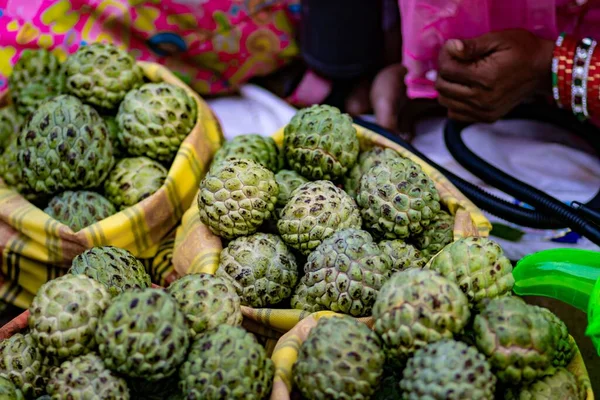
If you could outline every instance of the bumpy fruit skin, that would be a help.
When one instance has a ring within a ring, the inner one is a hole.
[[[422,170],[419,165],[405,158],[383,160],[380,164],[373,167],[363,174],[357,197],[357,202],[361,209],[361,214],[366,224],[376,236],[388,239],[404,239],[421,233],[440,210],[439,195],[432,180]]]
[[[389,361],[398,364],[403,364],[419,349],[430,343],[445,339],[452,339],[454,335],[461,333],[469,320],[470,314],[467,299],[456,284],[432,271],[410,268],[403,271],[396,272],[381,289],[373,308],[374,330],[382,339]]]
[[[439,211],[434,217],[429,225],[424,228],[423,232],[414,238],[413,242],[415,245],[428,260],[440,251],[447,245],[453,241],[454,237],[454,217],[443,211]]]
[[[215,234],[226,239],[233,239],[240,236],[246,236],[255,233],[262,223],[271,217],[274,210],[279,190],[273,173],[253,160],[235,159],[222,162],[213,168],[201,182],[198,198],[198,203],[201,221]]]
[[[65,191],[53,197],[48,204],[44,211],[48,215],[71,228],[73,232],[77,232],[116,213],[115,208],[112,203],[98,193],[87,191]]]
[[[441,340],[416,351],[414,355],[408,362],[403,374],[403,378],[400,383],[402,391],[402,398],[406,400],[430,399],[441,400],[460,400],[464,399],[477,400],[493,400],[496,382],[496,378],[490,370],[490,366],[483,355],[475,348],[453,340]]]
[[[237,136],[226,142],[223,145],[215,154],[213,158],[212,165],[216,165],[224,160],[239,159],[250,159],[260,164],[274,173],[278,172],[283,166],[283,159],[275,142],[271,137],[267,137],[257,134],[245,134]]]
[[[393,272],[400,271],[409,268],[420,268],[424,267],[427,261],[422,255],[420,251],[413,246],[401,240],[384,240],[379,243],[379,246],[382,252],[390,257],[392,262],[391,267]]]
[[[306,400],[329,399],[370,399],[381,380],[385,358],[381,346],[381,340],[366,325],[348,316],[336,316],[328,318],[321,318],[300,347],[297,360],[293,367],[293,374],[294,382]]]
[[[135,205],[153,194],[163,186],[169,172],[161,164],[146,157],[136,157],[132,158],[125,158],[119,161],[111,172],[104,185],[105,196],[120,210],[122,210]]]
[[[48,80],[54,79],[61,74],[61,65],[57,57],[46,49],[25,49],[22,53],[18,61],[14,66],[8,81],[11,98],[16,102],[19,98],[22,90],[33,83],[42,83]]]
[[[227,279],[204,273],[186,275],[173,282],[168,289],[169,294],[177,301],[179,308],[185,315],[190,331],[191,338],[224,324],[234,326],[241,325],[243,317],[241,312],[240,299],[234,287]]]
[[[113,151],[105,123],[96,111],[73,96],[60,95],[46,102],[32,115],[19,135],[17,140],[18,160],[26,180],[33,190],[40,193],[52,194],[69,189],[87,189],[97,187],[103,182],[114,164]]]
[[[103,285],[87,276],[68,274],[50,281],[41,286],[29,309],[30,313],[28,323],[33,338],[39,348],[43,349],[45,354],[49,357],[60,360],[78,356],[92,351],[96,344],[94,337],[100,318],[108,306],[111,297]]]
[[[352,197],[356,199],[360,181],[364,173],[374,166],[381,164],[384,160],[391,159],[398,159],[402,158],[397,152],[391,149],[376,146],[366,151],[361,153],[360,152],[357,162],[347,173],[343,180],[343,186],[345,191]]]
[[[32,201],[36,199],[37,197],[36,193],[32,191],[28,184],[24,181],[21,167],[18,162],[17,156],[18,152],[17,143],[17,135],[14,135],[10,141],[4,153],[0,155],[0,175],[7,186],[12,188],[15,190],[28,200]]]
[[[552,364],[556,367],[566,367],[570,363],[574,356],[577,349],[574,339],[570,336],[567,328],[564,322],[548,309],[539,306],[539,310],[544,313],[546,318],[555,328],[558,333],[558,344],[556,350],[556,354]]]
[[[294,191],[291,198],[281,212],[277,227],[282,238],[287,245],[298,250],[303,254],[307,255],[335,232],[342,229],[349,228],[361,229],[362,220],[359,211],[353,199],[342,190],[329,181],[315,181],[303,184]]]
[[[22,116],[17,113],[14,107],[8,106],[0,109],[0,154],[9,144],[13,136],[18,133],[19,130],[23,121]]]
[[[176,301],[164,291],[159,289],[145,289],[141,291],[125,292],[115,298],[99,322],[96,337],[99,353],[108,368],[125,376],[155,381],[172,375],[185,358],[189,342],[189,330],[186,324],[184,314],[178,308]]]
[[[457,283],[467,296],[471,305],[477,308],[481,308],[481,303],[484,299],[497,297],[511,292],[514,282],[511,262],[505,257],[501,248],[497,243],[489,239],[480,237],[467,237],[458,240],[448,245],[433,258],[429,262],[425,267],[435,271]]]
[[[44,394],[47,380],[47,368],[44,364],[44,356],[40,349],[36,345],[31,334],[16,333],[11,337],[0,342],[0,376],[8,379],[28,397],[37,397]]]
[[[62,398],[76,400],[83,400],[94,399],[92,400],[111,399],[127,400],[130,398],[128,388],[124,379],[111,372],[104,364],[101,358],[94,353],[89,353],[84,355],[62,363],[59,368],[53,370],[47,388],[48,393],[55,398]]]
[[[216,275],[227,279],[232,283],[240,297],[243,305],[258,308],[273,306],[285,299],[290,297],[298,279],[298,268],[294,254],[290,251],[281,238],[273,234],[257,233],[251,236],[238,238],[232,241],[228,245],[221,253],[220,262]]]
[[[14,100],[15,106],[19,114],[27,117],[33,113],[48,100],[64,92],[64,75],[60,74],[55,76],[51,76],[41,80],[37,80],[23,87],[20,91],[18,96]]]
[[[64,66],[66,81],[66,90],[71,94],[80,98],[91,105],[107,109],[115,109],[130,90],[137,88],[143,83],[143,74],[141,68],[137,65],[133,56],[111,44],[103,43],[93,43],[88,45],[80,47],[77,52],[69,56]]]
[[[297,308],[303,303],[316,304],[325,309],[352,315],[356,317],[369,315],[380,289],[389,278],[391,274],[391,259],[382,252],[369,233],[356,229],[345,229],[337,232],[327,239],[309,255],[304,269],[305,275],[301,280],[300,286],[302,290],[306,290],[305,300],[295,298],[300,297],[297,292],[292,300],[292,307]]]
[[[123,149],[121,145],[118,137],[119,133],[119,127],[115,116],[110,116],[104,115],[103,118],[108,129],[109,136],[113,147],[113,152],[115,159],[118,159],[126,157],[126,153],[125,149]]]
[[[356,162],[359,152],[359,143],[356,130],[352,124],[352,120],[348,114],[342,114],[339,109],[326,105],[315,105],[298,111],[284,130],[284,153],[289,165],[302,175],[311,180],[334,180],[343,176]]]
[[[274,371],[274,364],[268,357],[265,350],[256,340],[252,334],[239,327],[222,325],[217,328],[199,336],[192,345],[186,360],[179,370],[180,388],[185,399],[190,400],[265,399],[270,395]]]
[[[277,201],[277,207],[284,207],[292,197],[292,193],[299,187],[309,181],[301,175],[295,171],[291,170],[281,170],[275,174],[275,178],[277,183],[279,187],[279,193]]]
[[[523,300],[515,296],[506,296],[489,300],[481,312],[475,317],[473,329],[477,348],[486,355],[496,375],[500,381],[509,385],[527,384],[552,372],[553,364],[561,334],[556,325],[549,321],[545,312],[536,306],[526,304]]]
[[[510,389],[505,392],[504,397],[505,400],[554,400],[558,399],[565,400],[584,400],[580,395],[576,378],[567,369],[561,368],[551,375],[541,378],[533,383],[524,387],[517,389]]]
[[[24,397],[21,391],[9,380],[0,376],[0,398],[4,400],[24,400]]]
[[[144,289],[151,286],[151,279],[141,262],[127,250],[111,246],[103,246],[90,249],[77,256],[73,261],[69,273],[76,275],[83,274],[99,282],[105,286],[111,296],[115,297],[125,291],[139,289]]]
[[[196,124],[197,110],[196,102],[183,88],[167,83],[149,83],[128,92],[119,108],[117,119],[120,128],[119,137],[122,146],[127,149],[128,153],[135,156],[145,156],[161,162],[170,162],[175,156],[181,144]]]

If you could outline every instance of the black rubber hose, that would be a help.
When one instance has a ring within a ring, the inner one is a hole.
[[[539,229],[556,229],[565,228],[565,224],[561,221],[541,213],[515,205],[488,192],[473,184],[459,177],[431,160],[412,145],[378,125],[364,120],[360,118],[354,118],[355,122],[363,127],[379,134],[403,147],[422,159],[436,169],[441,173],[476,205],[480,208],[499,218],[524,226]]]
[[[600,229],[587,221],[571,208],[560,201],[533,187],[509,175],[486,162],[470,150],[462,141],[461,134],[466,125],[450,120],[446,124],[444,131],[445,142],[448,149],[453,156],[462,166],[487,183],[531,205],[544,213],[555,215],[558,220],[562,221],[569,227],[587,238],[596,244],[600,246]]]

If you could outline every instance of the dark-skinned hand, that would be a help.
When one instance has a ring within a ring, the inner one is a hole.
[[[439,103],[447,108],[449,118],[466,122],[495,122],[526,99],[538,93],[551,93],[551,64],[554,42],[539,38],[526,30],[517,29],[490,33],[470,40],[449,40],[443,47],[439,55],[438,74],[435,87],[439,94]]]

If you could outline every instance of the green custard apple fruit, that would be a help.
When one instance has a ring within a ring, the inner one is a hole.
[[[385,359],[381,346],[381,340],[366,325],[353,318],[346,316],[337,316],[328,318],[321,318],[315,327],[310,330],[308,336],[299,349],[297,360],[293,367],[293,378],[295,384],[306,400],[329,399],[370,399],[381,381]]]
[[[127,250],[111,246],[104,246],[100,247],[95,247],[85,251],[74,259],[69,272],[75,275],[85,275],[99,282],[105,286],[110,295],[114,297],[128,290],[144,289],[151,286],[151,279],[141,262]]]
[[[352,197],[356,199],[360,181],[364,173],[374,166],[381,164],[382,161],[389,159],[398,159],[402,158],[397,152],[391,149],[378,146],[376,146],[368,150],[360,153],[357,162],[347,173],[343,180],[343,186],[345,191]]]
[[[382,252],[390,257],[392,262],[392,272],[400,271],[409,268],[420,268],[424,267],[427,261],[422,255],[420,251],[413,246],[399,239],[397,240],[385,240],[380,242],[379,246]]]
[[[403,365],[419,349],[430,343],[445,339],[451,339],[456,335],[461,333],[469,321],[470,315],[467,298],[456,284],[432,271],[411,268],[394,273],[381,289],[373,307],[374,330],[382,339],[389,362],[399,365]]]
[[[29,186],[23,177],[22,170],[17,158],[18,151],[17,142],[17,135],[14,135],[10,141],[5,151],[0,156],[0,175],[7,186],[12,188],[28,200],[33,201],[39,197],[36,194]]]
[[[48,393],[54,398],[79,400],[94,399],[112,399],[127,400],[130,398],[128,388],[125,380],[109,370],[104,364],[101,358],[96,353],[89,353],[64,362],[60,366],[60,367],[52,371],[51,376],[47,388]]]
[[[60,95],[46,102],[31,115],[17,139],[18,159],[25,179],[31,188],[37,193],[54,194],[66,190],[94,188],[100,186],[114,164],[113,151],[106,125],[97,112],[73,96]]]
[[[208,330],[214,329],[221,325],[239,326],[242,322],[241,302],[235,288],[228,279],[204,273],[185,275],[172,283],[168,288],[168,292],[177,302],[180,309],[184,314],[190,330],[190,334],[192,338],[203,333]]]
[[[198,198],[198,203],[201,221],[216,235],[226,239],[233,239],[237,237],[250,235],[256,232],[263,222],[269,219],[274,212],[279,190],[273,173],[255,161],[244,159],[234,159],[220,163],[212,169],[201,182]]]
[[[565,367],[569,365],[578,349],[574,340],[570,335],[567,327],[563,321],[558,318],[555,314],[546,308],[539,306],[539,310],[544,313],[547,320],[551,322],[559,335],[558,340],[558,345],[556,349],[556,354],[552,364],[556,367]]]
[[[120,143],[131,156],[145,156],[160,162],[171,162],[175,156],[181,144],[196,124],[197,112],[197,105],[193,97],[182,88],[168,83],[147,83],[139,88],[128,92],[118,110],[117,119],[120,130],[119,135]]]
[[[122,158],[114,167],[104,185],[104,191],[106,196],[119,210],[123,210],[136,204],[149,197],[161,188],[165,182],[168,174],[167,169],[157,162],[146,157]]]
[[[4,400],[24,400],[25,398],[22,392],[17,388],[15,386],[11,381],[5,378],[0,376],[0,398]]]
[[[458,240],[448,245],[432,259],[428,263],[425,268],[433,270],[453,281],[457,282],[460,287],[467,296],[471,305],[478,308],[484,299],[497,297],[511,292],[514,282],[512,274],[512,264],[504,255],[501,247],[491,239],[480,237],[466,237]]]
[[[353,199],[341,189],[337,187],[330,181],[314,181],[303,184],[294,191],[291,198],[281,212],[277,227],[282,238],[287,245],[306,255],[319,246],[323,240],[331,236],[336,231],[347,228],[360,229],[362,222],[359,211]]]
[[[434,183],[421,168],[417,163],[405,158],[386,159],[363,174],[360,184],[357,199],[365,225],[378,237],[389,239],[406,239],[412,236],[420,234],[440,210],[440,198]]]
[[[527,384],[553,372],[553,366],[561,336],[561,332],[554,323],[549,320],[547,314],[539,307],[527,304],[521,299],[515,296],[505,296],[486,301],[486,305],[475,318],[473,327],[475,335],[476,346],[488,359],[498,379],[505,384],[512,385]]]
[[[267,137],[257,134],[245,134],[233,137],[231,140],[225,142],[221,148],[216,152],[213,158],[212,165],[216,165],[224,160],[239,159],[250,159],[260,164],[274,173],[278,172],[283,166],[283,159],[275,142],[271,137]]]
[[[424,228],[423,232],[414,238],[413,241],[415,245],[428,260],[435,255],[447,245],[453,241],[454,237],[454,217],[443,211],[439,211],[434,217],[429,225]]]
[[[15,106],[20,115],[27,117],[33,113],[47,101],[54,97],[64,93],[64,75],[60,74],[56,76],[41,80],[36,80],[25,86],[21,89],[18,96],[14,100]]]
[[[231,241],[221,253],[219,266],[215,275],[228,279],[232,283],[240,297],[243,305],[260,308],[273,306],[290,297],[298,279],[298,268],[294,254],[288,248],[280,237],[273,234],[257,233],[250,236],[237,238]]]
[[[126,51],[122,50],[111,44],[105,43],[92,43],[81,47],[73,54],[67,58],[64,67],[66,79],[66,91],[71,94],[94,106],[105,109],[115,109],[125,97],[128,92],[141,86],[143,82],[143,73],[141,68],[137,65],[134,57]]]
[[[19,131],[23,122],[22,116],[18,114],[14,107],[10,106],[5,106],[7,107],[0,108],[0,155],[6,147],[7,148],[11,140]]]
[[[98,193],[83,190],[81,191],[65,191],[53,197],[48,204],[44,211],[48,215],[71,228],[72,232],[77,232],[116,213],[115,208],[112,203]]]
[[[291,168],[310,180],[334,180],[342,177],[356,162],[359,152],[359,143],[356,130],[349,115],[341,113],[339,109],[326,105],[315,105],[298,111],[285,128],[284,133],[284,155]]]
[[[150,288],[139,291],[127,291],[116,297],[100,320],[96,334],[99,354],[108,368],[127,377],[142,378],[152,381],[163,379],[175,373],[178,366],[184,361],[189,346],[189,332],[184,315],[173,298],[163,290]]]
[[[299,187],[309,181],[301,175],[295,171],[291,170],[281,170],[275,174],[275,178],[277,183],[279,187],[279,193],[277,201],[277,207],[281,208],[285,206],[292,197],[292,193]]]
[[[543,377],[531,384],[523,387],[508,389],[504,395],[504,400],[554,400],[558,399],[571,400],[582,400],[578,386],[577,380],[573,374],[564,368],[559,368],[554,374]]]
[[[114,156],[117,159],[125,158],[127,155],[126,151],[122,147],[119,140],[119,134],[120,130],[115,116],[107,115],[103,115],[103,118],[107,127],[111,143],[112,143]]]
[[[307,262],[304,268],[305,274],[302,278],[299,287],[303,292],[296,292],[292,300],[292,307],[299,308],[304,304],[317,305],[321,308],[352,315],[356,317],[370,315],[374,303],[382,286],[389,278],[391,274],[391,259],[381,251],[368,232],[351,228],[338,231],[328,238],[308,256]]]
[[[496,380],[486,359],[476,348],[453,340],[444,339],[430,344],[416,351],[413,357],[409,360],[403,372],[403,377],[400,383],[402,391],[402,399],[409,400],[427,399],[444,400],[494,400]]]
[[[96,343],[94,336],[97,329],[99,320],[108,306],[111,298],[106,288],[98,282],[86,276],[68,274],[43,284],[30,304],[28,324],[31,334],[38,347],[42,349],[47,357],[58,360],[63,360],[85,354],[94,350]]]
[[[222,325],[197,337],[192,345],[186,360],[179,370],[180,388],[185,399],[189,400],[244,399],[266,399],[270,395],[274,373],[274,365],[264,349],[256,340],[252,334],[239,327]]]
[[[15,333],[14,335],[0,342],[0,377],[6,378],[12,381],[15,386],[20,390],[29,398],[41,396],[45,391],[47,380],[48,369],[44,362],[44,355],[41,349],[37,347],[35,341],[30,333]]]

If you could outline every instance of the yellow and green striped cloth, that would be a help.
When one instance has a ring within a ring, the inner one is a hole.
[[[169,171],[165,184],[154,194],[138,204],[77,232],[53,219],[0,181],[0,300],[24,308],[28,307],[38,288],[47,281],[65,273],[74,257],[90,247],[102,245],[111,245],[127,249],[140,259],[147,259],[153,275],[168,282],[170,273],[173,237],[169,237],[180,222],[185,210],[193,203],[202,177],[214,153],[224,141],[219,123],[205,102],[166,68],[158,64],[139,62],[146,76],[151,81],[165,81],[184,88],[196,101],[198,106],[198,119],[196,125],[181,146]],[[154,258],[162,244],[160,258]]]

